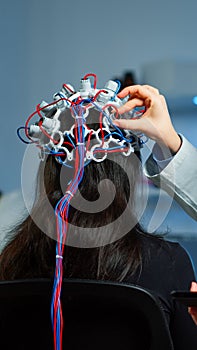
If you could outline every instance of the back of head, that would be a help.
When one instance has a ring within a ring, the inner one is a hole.
[[[62,320],[56,317],[61,311],[61,305],[56,301],[60,299],[62,276],[70,277],[106,279],[122,281],[128,273],[133,274],[140,268],[141,258],[139,235],[142,231],[138,223],[139,217],[136,208],[136,191],[141,180],[140,175],[141,168],[140,153],[142,142],[140,135],[134,134],[127,130],[121,130],[112,122],[119,117],[117,107],[124,103],[117,97],[118,83],[110,81],[105,85],[104,89],[97,89],[95,80],[93,87],[89,78],[91,74],[85,76],[81,81],[80,90],[76,91],[70,84],[64,84],[61,91],[54,95],[54,101],[48,104],[44,100],[36,107],[36,111],[29,116],[24,127],[18,129],[18,134],[21,139],[20,130],[24,129],[28,142],[37,146],[40,151],[41,162],[39,168],[36,200],[30,214],[16,231],[16,237],[5,249],[1,257],[1,278],[8,279],[31,277],[50,277],[54,274],[54,287],[52,303],[52,320],[56,320],[56,336],[61,337]],[[133,118],[137,112],[133,111],[125,117]],[[32,124],[34,116],[38,116],[38,120]]]
[[[55,94],[53,103],[47,104],[44,100],[37,109],[40,120],[30,125],[31,116],[25,126],[26,135],[41,149],[42,162],[39,171],[39,179],[38,194],[36,204],[40,209],[34,209],[31,214],[39,227],[51,237],[57,240],[56,229],[57,225],[55,222],[58,216],[59,221],[66,219],[70,224],[67,231],[66,244],[81,247],[94,247],[104,245],[115,241],[127,233],[139,221],[139,217],[136,213],[136,183],[139,187],[141,179],[140,149],[142,145],[141,137],[126,130],[121,130],[112,122],[119,117],[117,107],[123,103],[117,96],[118,84],[111,81],[107,83],[104,89],[97,89],[91,86],[90,80],[86,76],[82,79],[79,92],[69,85],[64,83],[62,91]],[[88,234],[88,228],[95,228],[95,233],[91,229],[91,238]],[[120,117],[130,117],[134,115],[133,111],[128,115]],[[50,219],[47,224],[43,217]],[[52,219],[53,215],[55,209],[56,218]],[[98,226],[102,236],[98,234]],[[54,221],[53,226],[50,221]]]

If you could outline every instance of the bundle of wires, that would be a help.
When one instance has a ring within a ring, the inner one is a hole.
[[[70,202],[72,198],[76,192],[81,181],[83,177],[84,167],[85,141],[84,130],[83,126],[84,122],[83,113],[84,109],[81,105],[77,105],[72,107],[75,114],[76,125],[75,132],[75,136],[77,144],[76,150],[75,163],[75,171],[73,179],[69,185],[64,196],[60,199],[56,206],[55,210],[57,230],[56,258],[56,264],[54,280],[53,292],[51,308],[51,315],[53,328],[54,340],[54,350],[61,350],[62,348],[63,320],[61,302],[61,292],[63,273],[63,258],[65,242],[66,242],[68,223],[68,218]]]

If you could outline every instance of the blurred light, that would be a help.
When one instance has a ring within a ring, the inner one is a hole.
[[[194,96],[192,100],[195,105],[197,105],[197,96]]]

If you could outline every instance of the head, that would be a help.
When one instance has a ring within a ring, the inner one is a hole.
[[[105,141],[110,138],[110,142],[101,147],[102,141],[100,119],[100,112],[96,107],[92,106],[85,121],[85,126],[87,129],[84,139],[84,147],[86,151],[83,155],[82,161],[85,160],[82,166],[79,159],[81,155],[77,153],[77,142],[75,138],[77,127],[74,127],[74,120],[70,110],[63,111],[59,117],[62,133],[68,135],[64,138],[66,146],[61,146],[61,151],[55,153],[46,154],[40,165],[38,173],[38,183],[37,196],[35,208],[40,207],[32,212],[33,219],[40,228],[48,235],[56,240],[56,220],[54,212],[57,208],[57,203],[63,198],[67,199],[70,195],[69,201],[68,222],[69,222],[65,244],[78,247],[97,247],[111,243],[122,237],[139,222],[139,217],[138,209],[139,205],[139,189],[141,182],[141,166],[139,146],[136,135],[132,144],[137,143],[128,156],[126,152],[127,147],[118,146],[120,135],[112,126],[108,129],[104,126],[102,131],[105,135]],[[57,111],[54,108],[53,113],[48,114],[46,118],[52,118]],[[80,181],[76,175],[79,169],[82,173]],[[88,159],[87,155],[88,151],[93,153],[92,159]],[[73,147],[66,143],[72,137]],[[72,152],[72,161],[69,162],[67,158]],[[62,151],[67,146],[69,154]],[[73,130],[72,131],[68,137],[69,130]],[[76,182],[76,187],[71,185]]]
[[[130,134],[127,130],[121,130],[113,125],[113,119],[118,117],[116,107],[119,102],[113,91],[113,107],[106,98],[106,94],[111,96],[111,91],[88,91],[88,95],[82,99],[69,87],[72,92],[69,98],[61,97],[53,103],[49,104],[44,103],[37,108],[37,112],[40,118],[32,127],[26,122],[25,131],[27,135],[40,149],[42,160],[39,167],[38,176],[37,193],[33,209],[28,217],[17,230],[17,236],[6,250],[11,252],[13,265],[9,270],[15,269],[16,274],[22,278],[25,269],[30,274],[45,276],[53,271],[55,256],[55,246],[61,249],[62,257],[65,251],[64,266],[66,275],[70,276],[102,278],[123,279],[127,272],[131,270],[135,271],[140,261],[139,247],[136,243],[138,239],[136,234],[140,232],[138,207],[139,201],[138,191],[141,182],[140,139],[137,135]],[[31,257],[38,262],[42,262],[37,269],[32,267]],[[21,251],[26,252],[28,258],[21,261]],[[87,93],[81,90],[83,96]],[[88,259],[83,258],[87,253]]]

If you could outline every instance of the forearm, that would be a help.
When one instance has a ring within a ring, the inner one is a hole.
[[[182,135],[183,144],[177,153],[165,168],[161,170],[156,162],[151,155],[145,165],[144,171],[146,176],[152,180],[155,185],[162,188],[172,196],[174,196],[175,199],[191,217],[197,220],[197,149],[190,144]]]

